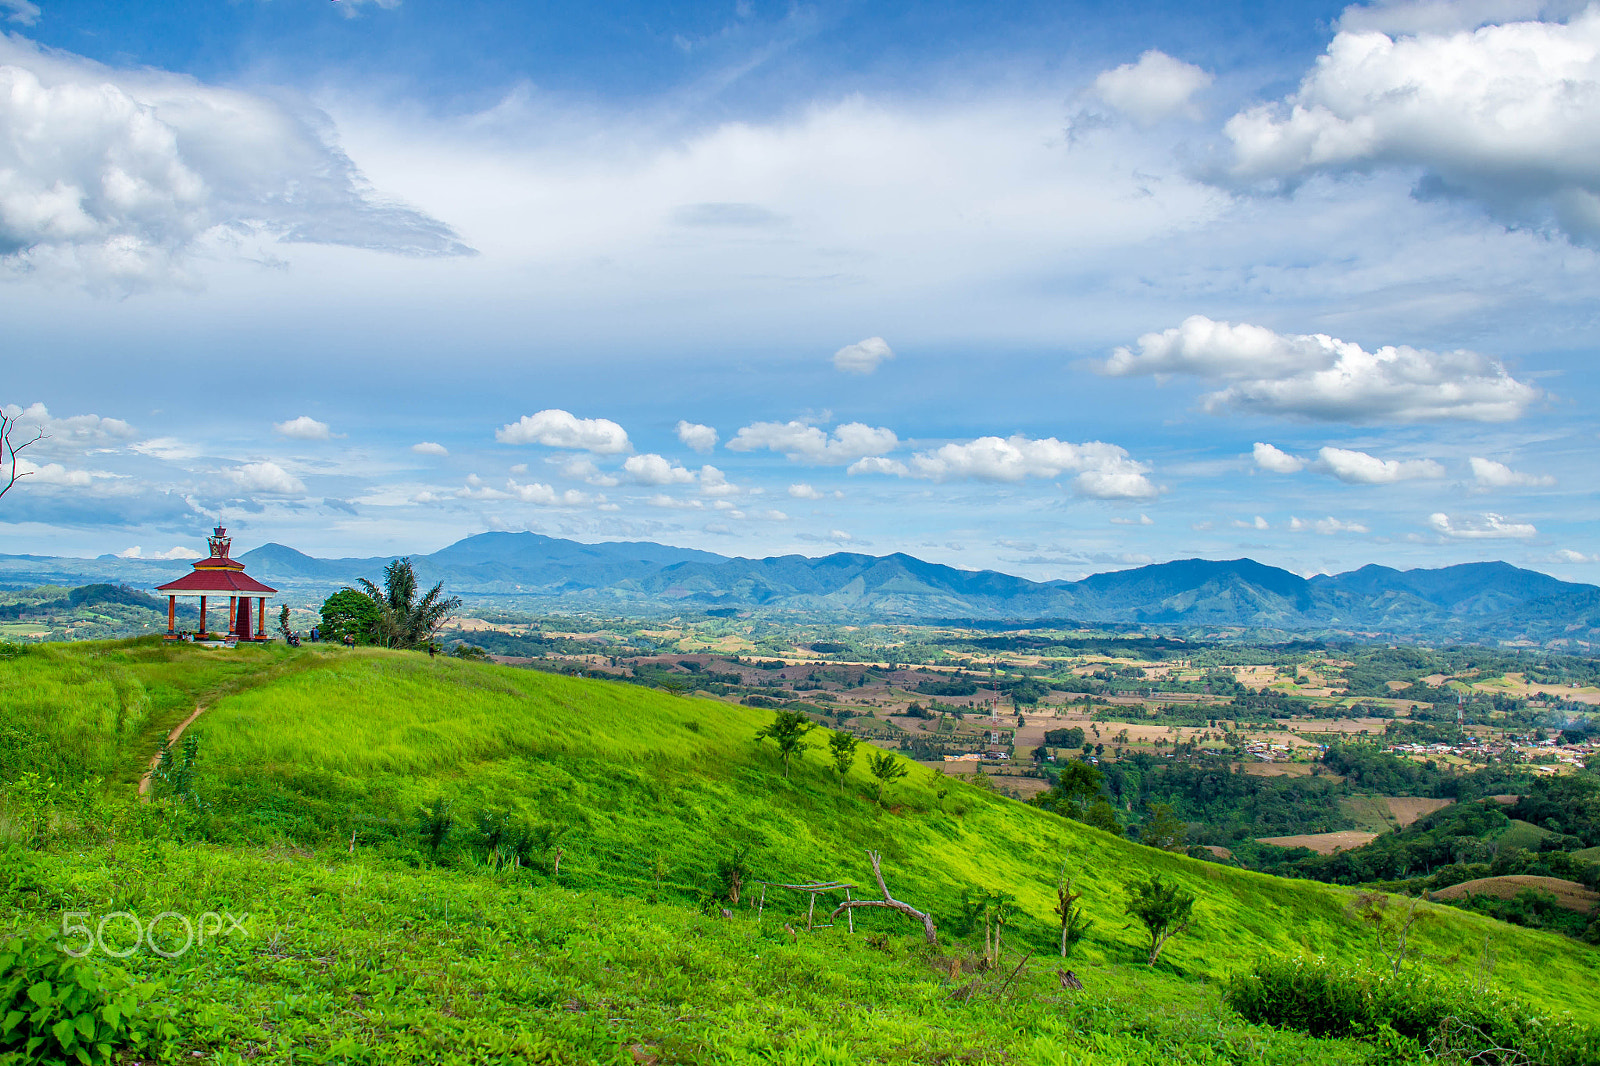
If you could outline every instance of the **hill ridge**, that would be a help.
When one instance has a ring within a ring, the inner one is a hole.
[[[1070,620],[1087,625],[1237,627],[1303,632],[1424,635],[1436,640],[1517,643],[1600,641],[1600,587],[1567,581],[1498,560],[1403,570],[1372,563],[1345,573],[1307,577],[1246,557],[1223,560],[1189,558],[1094,574],[1076,581],[1037,581],[992,569],[966,570],[899,552],[878,556],[845,550],[815,557],[797,554],[750,558],[642,541],[577,542],[530,532],[486,531],[412,558],[420,578],[469,597],[549,601],[626,610],[774,610],[858,618],[913,620]],[[359,577],[376,578],[392,556],[322,559],[272,541],[239,556],[261,578],[290,592],[330,591]],[[182,562],[108,558],[81,560],[0,555],[0,580],[24,573],[49,584],[107,580],[154,584],[167,579]]]

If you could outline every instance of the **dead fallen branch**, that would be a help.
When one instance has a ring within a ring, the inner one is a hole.
[[[875,851],[867,851],[876,882],[883,896],[882,900],[848,900],[837,907],[832,913],[831,918],[837,918],[840,914],[857,907],[880,907],[896,910],[923,923],[926,942],[930,945],[937,945],[937,935],[935,923],[930,915],[915,908],[905,902],[894,899],[886,886],[881,870],[879,853]]]

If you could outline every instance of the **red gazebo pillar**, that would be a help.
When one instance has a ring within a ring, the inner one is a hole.
[[[265,634],[264,616],[265,604],[265,597],[257,597],[257,618],[256,635],[257,639],[263,639]]]
[[[167,634],[169,638],[175,636],[175,604],[176,596],[172,594],[169,598],[169,622]]]
[[[227,634],[231,636],[237,636],[237,609],[239,596],[230,596],[228,629]]]
[[[207,598],[204,594],[200,596],[199,617],[199,622],[198,631],[203,636],[207,631],[206,621],[207,607]]]

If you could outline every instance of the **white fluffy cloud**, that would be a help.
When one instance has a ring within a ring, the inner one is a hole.
[[[326,116],[249,93],[204,85],[192,78],[145,69],[119,71],[70,54],[44,51],[24,39],[0,35],[0,213],[0,266],[29,271],[60,271],[99,286],[136,289],[181,273],[184,260],[200,247],[219,250],[252,237],[297,242],[336,244],[419,255],[468,253],[449,227],[415,210],[378,200],[357,168],[332,141]]]
[[[225,474],[236,486],[244,491],[272,495],[297,496],[306,493],[306,487],[300,480],[272,461],[262,461],[242,465],[228,469]]]
[[[1305,466],[1304,460],[1281,450],[1270,443],[1255,442],[1253,449],[1253,459],[1259,468],[1273,473],[1288,474],[1297,472]]]
[[[875,336],[844,347],[835,352],[832,358],[834,366],[840,371],[857,374],[871,374],[884,362],[895,358],[894,352],[883,338]]]
[[[1435,513],[1429,516],[1427,525],[1442,536],[1455,539],[1528,539],[1537,535],[1537,529],[1531,524],[1512,521],[1497,513],[1488,512],[1474,516],[1451,516],[1444,513]]]
[[[701,495],[718,497],[738,495],[746,491],[741,487],[729,481],[723,471],[711,465],[703,465],[698,473]]]
[[[117,558],[128,559],[161,560],[184,560],[197,559],[201,557],[201,553],[190,548],[182,546],[175,546],[165,551],[154,551],[146,554],[140,545],[135,545],[123,551],[116,553]]]
[[[868,456],[881,456],[897,447],[900,441],[892,430],[856,422],[839,425],[830,433],[818,427],[796,421],[786,423],[760,422],[740,428],[726,446],[730,450],[745,452],[763,449],[783,453],[792,461],[826,465],[845,465]]]
[[[495,434],[496,441],[507,444],[537,444],[559,448],[583,450],[598,454],[615,454],[632,450],[626,431],[615,422],[605,419],[581,419],[562,409],[546,409],[531,415],[524,415],[516,422],[501,427]]]
[[[35,455],[80,455],[91,451],[113,449],[136,436],[136,431],[125,421],[91,414],[60,417],[52,416],[44,404],[35,402],[26,408],[15,405],[0,406],[0,411],[16,423],[16,440],[20,441],[39,432],[46,437],[32,447]]]
[[[30,478],[33,484],[45,484],[72,487],[86,487],[92,484],[93,476],[89,471],[78,469],[71,469],[59,463],[51,463],[37,464],[22,456],[17,456],[15,462],[15,472],[18,478]]]
[[[823,498],[823,494],[808,483],[795,483],[788,487],[788,495],[796,499],[818,500]]]
[[[933,450],[916,453],[908,463],[878,458],[867,458],[850,467],[851,474],[882,473],[944,481],[970,479],[1017,483],[1028,478],[1053,478],[1066,473],[1076,474],[1072,485],[1080,495],[1104,499],[1133,499],[1157,496],[1160,490],[1148,479],[1148,466],[1132,459],[1124,448],[1098,441],[1074,444],[1052,438],[1031,439],[1019,434],[1006,439],[990,436],[963,443],[952,443]]]
[[[1478,487],[1485,489],[1494,489],[1520,487],[1552,487],[1556,482],[1554,477],[1549,475],[1537,475],[1516,471],[1504,464],[1484,458],[1470,457],[1469,464]]]
[[[646,453],[629,457],[623,465],[624,473],[636,484],[655,486],[690,483],[695,480],[695,474],[655,453]]]
[[[1193,95],[1211,85],[1213,76],[1201,68],[1176,59],[1158,50],[1149,50],[1142,54],[1137,62],[1123,65],[1100,73],[1094,83],[1095,93],[1108,105],[1128,115],[1137,122],[1148,125],[1177,114],[1193,118],[1200,116],[1192,101]]]
[[[1098,369],[1113,376],[1186,374],[1230,384],[1201,398],[1206,410],[1216,413],[1232,410],[1328,421],[1363,422],[1404,422],[1449,419],[1492,422],[1516,419],[1542,394],[1535,386],[1514,379],[1498,361],[1470,351],[1438,352],[1406,346],[1385,346],[1369,353],[1358,345],[1322,334],[1289,336],[1255,325],[1218,322],[1196,314],[1178,327],[1141,336],[1133,347],[1119,347]]]
[[[331,437],[330,426],[326,423],[318,421],[308,416],[303,415],[284,422],[274,423],[274,431],[279,435],[287,438],[301,440],[327,440]]]
[[[424,441],[411,446],[410,450],[414,453],[422,455],[445,456],[449,454],[448,449],[441,444],[429,441]]]
[[[1333,535],[1342,533],[1363,534],[1370,532],[1368,527],[1357,522],[1341,520],[1331,516],[1320,519],[1307,521],[1291,516],[1288,527],[1291,532],[1314,532],[1321,535]]]
[[[1344,482],[1354,484],[1389,484],[1406,480],[1443,478],[1446,474],[1445,468],[1438,462],[1431,460],[1384,460],[1365,452],[1324,446],[1319,450],[1316,468]]]
[[[573,507],[587,505],[601,498],[573,489],[558,491],[551,486],[541,483],[522,484],[512,479],[507,479],[507,495],[522,502],[543,506],[558,506]]]
[[[718,440],[718,433],[714,428],[708,425],[693,423],[681,419],[676,426],[677,438],[686,446],[699,453],[707,453],[713,450]]]
[[[549,461],[558,464],[564,477],[583,480],[592,485],[604,487],[612,487],[620,484],[620,478],[603,472],[589,456],[552,457]],[[527,468],[525,464],[517,464],[510,469],[512,473],[526,473]]]
[[[1571,549],[1559,549],[1551,554],[1546,561],[1562,564],[1579,564],[1600,562],[1600,556],[1590,555]]]
[[[1487,18],[1527,18],[1538,11],[1532,4],[1479,2],[1462,5],[1406,4],[1347,11],[1344,27],[1294,93],[1282,101],[1241,111],[1224,128],[1234,147],[1233,177],[1246,181],[1268,179],[1289,184],[1317,172],[1363,171],[1384,165],[1422,172],[1425,193],[1473,197],[1507,220],[1552,217],[1572,238],[1600,243],[1600,7],[1589,7],[1566,22],[1518,21],[1466,30]]]

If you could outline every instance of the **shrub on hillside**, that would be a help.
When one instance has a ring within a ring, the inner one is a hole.
[[[1600,1033],[1568,1018],[1537,1017],[1518,1001],[1491,991],[1480,992],[1413,970],[1397,975],[1377,970],[1345,968],[1320,959],[1264,959],[1249,972],[1230,977],[1224,994],[1228,1004],[1248,1021],[1295,1029],[1319,1037],[1355,1037],[1393,1046],[1396,1037],[1430,1049],[1441,1058],[1450,1053],[1483,1066],[1494,1066],[1531,1061],[1550,1066],[1579,1066],[1600,1061]]]
[[[0,941],[0,1061],[31,1063],[77,1062],[87,1064],[121,1061],[120,1052],[141,1050],[158,1040],[171,1040],[178,1034],[170,1020],[145,1017],[140,1002],[154,991],[153,985],[136,985],[120,975],[103,975],[82,959],[68,954],[53,936],[26,934]]]

